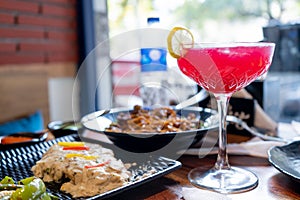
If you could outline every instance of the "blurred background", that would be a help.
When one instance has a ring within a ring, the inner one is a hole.
[[[300,56],[299,52],[300,48],[300,0],[226,0],[222,1],[214,0],[193,0],[172,2],[155,0],[142,1],[136,0],[108,1],[109,33],[110,37],[123,33],[129,30],[147,27],[147,17],[160,17],[160,27],[169,30],[176,25],[188,27],[193,33],[197,42],[211,42],[242,41],[246,42],[265,41],[276,42],[276,49],[272,65],[268,74],[264,81],[257,81],[247,88],[257,99],[266,112],[276,121],[300,120]],[[116,96],[122,96],[122,94],[130,93],[129,85],[132,90],[138,83],[138,79],[133,78],[139,73],[139,64],[134,62],[125,64],[125,61],[139,61],[139,53],[132,55],[132,54],[114,60],[113,69],[114,71],[113,76],[116,83],[121,76],[125,85],[120,84],[115,89]],[[176,60],[169,56],[167,56],[168,69],[176,69],[177,65]],[[113,51],[119,49],[118,44],[111,42],[111,49],[110,53],[113,57],[119,53]],[[133,72],[124,77],[124,73],[126,66],[128,71]],[[183,80],[181,77],[175,81]],[[182,94],[185,97],[190,94]],[[184,80],[182,84],[187,83]]]
[[[144,0],[15,0],[8,1],[0,0],[0,107],[0,124],[40,110],[45,124],[54,120],[72,120],[96,110],[113,107],[133,104],[139,101],[139,93],[137,89],[140,81],[140,57],[139,50],[133,51],[120,55],[119,50],[131,41],[119,41],[112,39],[131,31],[147,27],[147,17],[160,17],[160,28],[168,30],[177,25],[188,27],[193,33],[197,41],[209,42],[230,41],[271,41],[277,44],[273,63],[265,80],[256,82],[254,87],[263,108],[277,121],[300,120],[300,18],[300,0],[198,0],[176,1]],[[188,91],[180,94],[183,100],[197,91],[197,87],[176,71],[177,67],[176,60],[167,55],[168,72],[172,73],[169,80],[178,91]],[[100,45],[101,51],[93,51]]]

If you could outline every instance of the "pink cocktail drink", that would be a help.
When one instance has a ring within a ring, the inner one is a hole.
[[[228,160],[227,151],[226,120],[227,111],[229,99],[234,92],[243,88],[260,76],[266,73],[270,66],[275,46],[273,43],[263,43],[257,42],[255,43],[235,43],[213,44],[184,44],[180,50],[181,56],[177,59],[179,67],[184,74],[191,78],[197,83],[205,89],[213,93],[217,101],[219,116],[219,148],[217,160],[213,168],[207,171],[203,171],[201,167],[193,169],[188,175],[190,182],[194,185],[198,187],[215,191],[222,193],[236,193],[250,190],[256,187],[258,183],[258,179],[253,173],[238,167],[231,167]]]
[[[178,59],[178,65],[183,73],[194,80],[194,81],[207,90],[213,93],[232,93],[243,88],[260,76],[267,72],[271,63],[272,56],[274,49],[274,45],[266,45],[266,43],[256,43],[252,45],[252,43],[239,43],[226,46],[218,46],[212,47],[209,45],[204,47],[198,46],[189,48],[189,47],[182,49],[182,57]]]

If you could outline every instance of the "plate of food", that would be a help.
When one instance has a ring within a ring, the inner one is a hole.
[[[177,109],[170,107],[148,108],[144,108],[140,106],[134,106],[134,108],[118,108],[105,111],[101,110],[87,115],[82,118],[81,122],[85,128],[95,132],[104,133],[117,147],[130,152],[139,153],[152,152],[160,150],[174,152],[178,150],[186,149],[193,144],[200,141],[208,131],[215,131],[218,127],[218,121],[215,120],[216,111],[207,108],[195,107],[189,107],[182,109]]]
[[[35,132],[22,132],[14,133],[9,135],[3,136],[0,137],[0,150],[13,148],[17,147],[26,146],[34,144],[45,141],[46,140],[48,135],[48,131],[46,129],[45,131]]]
[[[108,198],[119,193],[135,187],[155,179],[181,167],[181,163],[175,160],[159,156],[156,157],[152,156],[146,157],[142,160],[137,160],[125,157],[120,157],[110,149],[95,143],[82,142],[76,133],[72,135],[64,136],[50,141],[44,142],[29,146],[2,151],[0,153],[1,158],[0,173],[0,178],[10,177],[14,180],[21,180],[28,177],[36,177],[38,181],[42,180],[45,184],[49,195],[54,196],[58,199],[85,199],[87,200]],[[1,185],[0,190],[4,189]]]
[[[277,169],[281,172],[287,175],[297,181],[300,182],[300,170],[299,172],[300,166],[300,141],[295,141],[288,144],[281,146],[276,146],[271,148],[268,152],[269,158],[269,162]]]
[[[56,138],[68,135],[77,133],[80,128],[81,128],[81,124],[76,122],[77,121],[52,121],[47,124],[48,131],[49,130],[55,137]]]

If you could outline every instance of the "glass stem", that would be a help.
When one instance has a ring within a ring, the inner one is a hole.
[[[217,94],[215,95],[217,102],[219,117],[219,148],[217,160],[215,164],[215,168],[219,170],[224,169],[229,169],[230,167],[227,154],[227,137],[226,124],[227,126],[226,119],[228,106],[230,97],[231,97],[231,94]]]

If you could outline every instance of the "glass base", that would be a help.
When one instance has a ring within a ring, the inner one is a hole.
[[[195,186],[204,189],[226,194],[231,193],[238,193],[248,191],[255,188],[258,184],[258,179],[256,175],[249,171],[240,168],[234,167],[229,168],[231,169],[224,169],[218,170],[213,168],[208,171],[204,171],[200,168],[196,168],[190,171],[188,175],[189,181]]]

